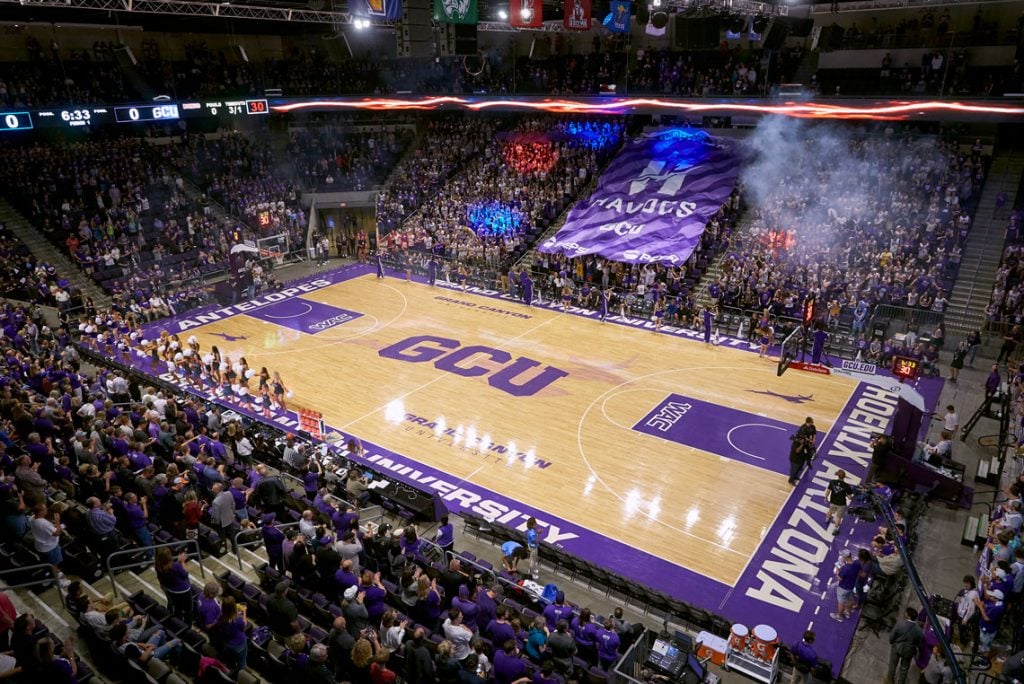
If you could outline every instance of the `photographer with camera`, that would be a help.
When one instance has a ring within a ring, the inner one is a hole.
[[[809,466],[815,455],[814,435],[805,433],[802,429],[790,437],[792,443],[789,458],[790,465],[789,480],[789,484],[793,486],[797,485],[801,476],[805,466]]]

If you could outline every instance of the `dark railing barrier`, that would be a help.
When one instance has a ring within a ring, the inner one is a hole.
[[[114,571],[141,567],[150,565],[153,561],[147,560],[134,562],[121,565],[112,565],[112,558],[133,554],[146,550],[155,550],[161,548],[170,547],[195,546],[195,555],[189,555],[188,559],[197,558],[201,576],[205,579],[205,569],[202,563],[202,555],[198,540],[188,539],[184,540],[122,550],[111,553],[106,560],[107,572],[110,578],[114,597],[119,597],[117,585],[114,579]]]
[[[642,676],[641,672],[651,649],[651,639],[655,636],[653,632],[647,631],[639,638],[635,640],[611,670],[609,681],[613,684],[644,684],[646,680]]]
[[[909,325],[913,324],[917,326],[920,333],[930,333],[940,323],[944,322],[945,312],[938,312],[926,309],[906,307],[890,304],[877,304],[873,309],[872,321],[886,320],[891,321],[903,321]]]
[[[47,585],[50,584],[57,588],[57,593],[62,607],[65,607],[65,597],[59,586],[59,579],[58,572],[54,565],[46,563],[7,569],[0,571],[0,579],[8,575],[39,570],[46,570],[49,576],[45,578],[12,584],[8,583],[4,580],[3,585],[5,589],[13,589]]]

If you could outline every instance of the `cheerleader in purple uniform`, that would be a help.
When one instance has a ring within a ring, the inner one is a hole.
[[[654,303],[654,316],[655,326],[654,331],[656,332],[660,330],[663,322],[664,310],[664,305],[660,299]]]
[[[759,358],[768,358],[768,347],[773,336],[773,327],[765,320],[760,330],[760,345]]]
[[[467,273],[465,267],[461,264],[458,269],[457,276],[457,281],[460,288],[465,292],[467,288]]]
[[[563,286],[562,291],[562,297],[563,311],[567,311],[569,306],[572,301],[572,291],[570,286],[568,280],[566,280]]]

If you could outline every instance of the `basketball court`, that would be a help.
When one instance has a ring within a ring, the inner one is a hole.
[[[866,402],[865,387],[854,378],[791,371],[777,378],[775,360],[760,358],[745,341],[728,339],[711,346],[684,330],[652,331],[650,322],[612,318],[602,324],[593,313],[547,304],[530,308],[495,291],[465,292],[446,282],[435,286],[391,276],[379,281],[367,266],[353,266],[309,278],[300,286],[235,306],[207,310],[151,324],[149,335],[160,329],[198,337],[203,350],[215,345],[233,361],[244,355],[250,367],[279,371],[292,396],[289,407],[321,411],[329,433],[358,437],[367,447],[368,461],[393,471],[397,479],[442,491],[452,511],[464,508],[516,527],[535,514],[548,534],[541,539],[688,601],[736,619],[744,613],[779,614],[773,621],[785,639],[815,620],[828,601],[819,584],[829,576],[833,539],[818,521],[795,542],[802,509],[820,507],[825,482],[842,466],[854,481],[865,471],[870,450],[839,446],[844,422]],[[809,415],[819,429],[819,457],[797,489],[787,484],[789,438]],[[885,415],[889,401],[875,386],[877,411]],[[821,519],[817,509],[806,518]]]
[[[730,585],[735,581],[793,489],[787,484],[789,437],[808,415],[826,432],[842,410],[856,383],[848,379],[790,373],[777,379],[774,362],[735,349],[681,341],[667,335],[585,320],[561,312],[509,302],[495,306],[475,295],[369,274],[191,330],[205,350],[214,345],[234,360],[244,355],[251,367],[279,370],[297,405],[320,412],[328,424],[455,476],[612,538],[624,535],[642,550]],[[554,380],[525,397],[488,383],[502,369],[518,363],[525,369],[514,383]],[[215,333],[245,337],[229,343]],[[332,328],[309,329],[333,318]]]

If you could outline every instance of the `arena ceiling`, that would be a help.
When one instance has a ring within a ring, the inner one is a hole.
[[[347,0],[0,0],[4,22],[85,23],[128,23],[150,30],[206,32],[223,32],[292,34],[312,31],[310,24],[341,26],[351,23]],[[799,0],[775,0],[771,2],[759,2],[755,0],[651,0],[652,8],[657,1],[669,12],[698,16],[705,14],[786,15],[793,11],[800,17],[832,10],[832,3],[815,4]],[[887,10],[911,9],[917,6],[972,5],[1003,0],[974,0],[970,2],[914,0],[837,0],[840,11]],[[508,0],[479,0],[480,22],[478,28],[483,31],[515,31],[499,18],[499,12],[508,7]],[[546,21],[544,31],[560,31],[562,3],[556,0],[546,0],[544,4]],[[596,15],[608,0],[595,0]],[[275,22],[273,28],[268,27],[267,22]]]

